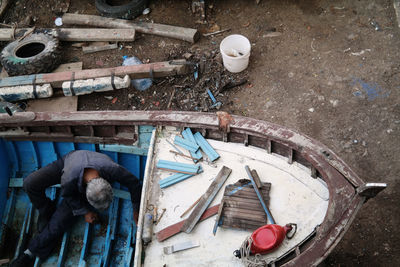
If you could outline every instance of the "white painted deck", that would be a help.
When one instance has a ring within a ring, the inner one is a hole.
[[[298,224],[298,230],[294,238],[290,240],[286,239],[279,249],[263,257],[273,260],[282,255],[307,237],[324,219],[328,206],[329,195],[327,187],[322,180],[312,178],[309,169],[297,163],[287,164],[287,158],[274,154],[269,154],[264,150],[254,147],[246,147],[242,144],[226,143],[212,140],[208,140],[210,144],[221,156],[215,163],[212,167],[205,162],[200,162],[205,172],[162,190],[159,188],[158,181],[173,174],[166,171],[155,168],[155,163],[160,159],[188,163],[192,162],[179,156],[175,156],[168,151],[173,149],[166,141],[167,137],[171,142],[177,132],[164,130],[156,134],[153,157],[149,154],[148,164],[151,163],[151,168],[146,178],[149,186],[141,205],[152,204],[157,206],[160,214],[162,209],[166,207],[166,211],[158,225],[154,225],[153,232],[155,233],[174,223],[181,221],[180,215],[205,192],[217,174],[224,165],[232,169],[231,175],[209,207],[220,203],[223,195],[225,185],[232,184],[243,178],[248,179],[244,166],[248,164],[251,169],[256,169],[262,182],[268,182],[272,184],[270,194],[271,201],[269,207],[277,223],[282,226],[289,222]],[[158,242],[154,235],[151,243],[145,248],[145,257],[144,266],[207,266],[242,266],[241,261],[233,256],[233,251],[239,248],[244,240],[251,232],[219,227],[215,237],[212,232],[216,217],[215,215],[205,221],[199,222],[190,234],[180,233],[162,242]],[[169,255],[164,254],[163,247],[181,243],[189,240],[198,241],[201,245],[199,247],[179,252]],[[135,265],[141,265],[138,260]],[[139,240],[137,250],[140,245]]]

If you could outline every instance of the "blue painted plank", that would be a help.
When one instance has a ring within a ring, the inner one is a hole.
[[[117,145],[113,144],[109,145],[104,144],[100,145],[99,146],[100,150],[115,152],[126,153],[140,155],[147,155],[148,151],[148,147],[144,148],[135,146]]]
[[[196,141],[192,132],[190,128],[186,128],[182,133],[182,136],[186,139],[193,143],[196,143]],[[202,158],[202,154],[200,150],[199,150],[195,152],[190,151],[192,157],[199,160]],[[199,145],[198,143],[197,145]]]
[[[62,241],[58,259],[57,263],[57,267],[61,267],[64,266],[64,265],[66,258],[68,248],[68,244],[70,235],[69,231],[65,233],[64,233]]]
[[[39,166],[37,155],[34,149],[33,144],[32,142],[28,141],[15,141],[17,142],[13,142],[15,146],[15,150],[17,154],[17,156],[19,160],[19,175],[20,177],[24,177],[31,173],[32,172],[38,169],[38,164]]]
[[[96,151],[96,146],[95,144],[85,143],[76,143],[75,146],[77,150],[81,150]]]
[[[188,164],[183,163],[175,162],[164,160],[159,160],[156,165],[157,168],[160,168],[172,170],[179,172],[184,172],[192,174],[196,174],[199,173],[200,169],[200,165]]]
[[[196,133],[195,133],[194,137],[197,143],[201,148],[207,155],[211,162],[212,162],[219,158],[220,156],[211,146],[203,136],[198,132]]]
[[[75,150],[75,146],[74,143],[68,142],[55,142],[54,144],[57,155],[58,153],[59,158],[61,158],[70,152]]]
[[[175,136],[174,140],[174,144],[178,145],[192,152],[194,152],[198,151],[199,147],[196,143],[191,142],[188,140],[184,139],[179,136]]]
[[[90,244],[91,231],[92,229],[91,224],[87,223],[86,223],[85,227],[85,231],[84,235],[83,244],[79,261],[79,267],[85,267],[86,265],[86,257],[88,253]]]
[[[187,174],[183,174],[177,173],[179,174],[172,175],[166,178],[159,181],[159,185],[161,189],[166,188],[170,186],[185,180],[194,176],[195,175]]]
[[[35,142],[34,144],[37,150],[37,152],[39,160],[39,167],[43,167],[57,160],[57,154],[55,150],[54,143],[52,142]]]

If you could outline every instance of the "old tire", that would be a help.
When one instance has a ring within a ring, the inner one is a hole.
[[[96,0],[95,2],[96,8],[100,14],[106,17],[118,18],[125,19],[131,19],[136,17],[140,15],[146,7],[147,3],[147,0],[130,0],[129,3],[122,5],[110,5],[108,0]]]
[[[59,43],[58,39],[49,34],[41,33],[34,33],[20,41],[16,40],[8,44],[3,50],[0,57],[2,65],[10,76],[17,75],[23,75],[39,73],[44,73],[52,71],[58,64],[60,56]]]

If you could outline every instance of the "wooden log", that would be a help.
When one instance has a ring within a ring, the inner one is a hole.
[[[156,233],[157,241],[161,242],[172,236],[181,232],[181,229],[183,225],[186,220],[177,223],[169,226]],[[215,205],[207,209],[201,216],[199,221],[202,221],[218,213],[219,205]]]
[[[159,62],[146,64],[127,66],[122,66],[110,68],[94,69],[83,70],[78,72],[70,71],[55,73],[35,74],[31,75],[17,76],[4,78],[0,80],[0,87],[4,87],[24,85],[32,85],[33,83],[40,84],[50,83],[54,87],[60,82],[76,80],[93,79],[93,78],[106,77],[113,75],[120,77],[127,75],[132,79],[155,77],[163,77],[173,75],[178,75],[187,73],[188,69],[185,64],[186,60],[175,60],[172,62]]]
[[[111,41],[115,42],[120,41],[135,41],[135,29],[131,28],[119,29],[100,29],[96,28],[92,29],[84,28],[85,29],[75,28],[58,28],[56,29],[42,29],[50,33],[54,33],[62,41],[86,41],[90,42],[95,41]],[[0,29],[0,41],[12,41],[14,29]],[[15,36],[21,36],[28,31],[32,29],[29,28],[21,28],[15,30]]]
[[[117,28],[134,29],[138,32],[172,38],[178,39],[194,43],[198,40],[200,36],[199,32],[195,29],[181,27],[168,25],[151,23],[139,22],[135,22],[127,20],[119,19],[108,18],[99,16],[67,13],[62,16],[63,23],[67,25],[82,25],[98,27],[111,28]]]

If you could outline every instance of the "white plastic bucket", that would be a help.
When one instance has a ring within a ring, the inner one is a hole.
[[[224,67],[229,71],[233,73],[237,73],[242,71],[246,69],[248,65],[249,61],[250,53],[251,49],[251,45],[249,41],[245,36],[234,34],[235,35],[230,35],[223,39],[220,45],[220,49],[222,56]]]

